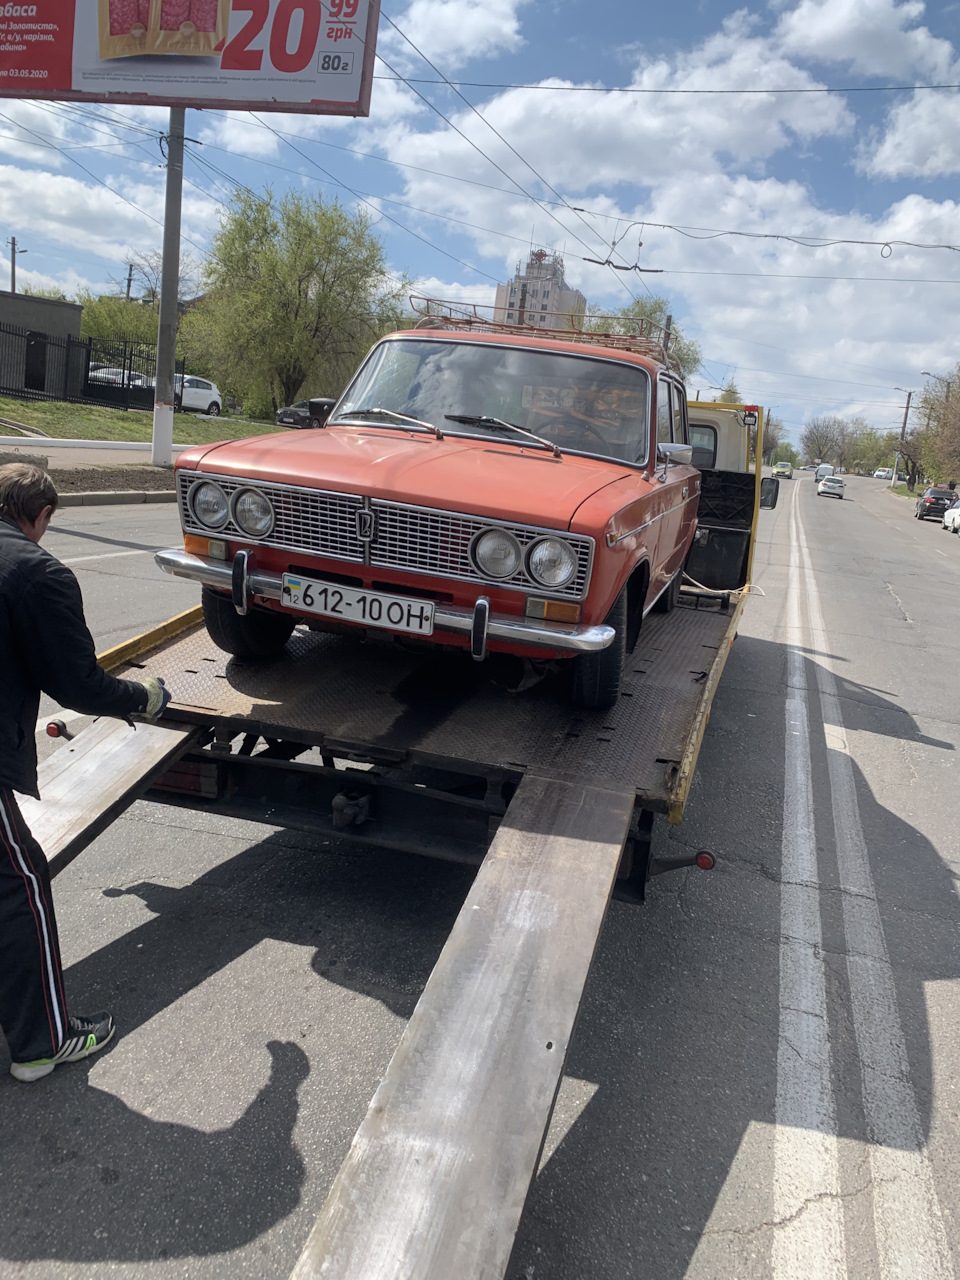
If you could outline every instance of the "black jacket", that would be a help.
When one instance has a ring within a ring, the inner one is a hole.
[[[73,572],[26,536],[15,523],[0,515],[0,785],[38,797],[36,731],[41,690],[62,705],[86,714],[121,716],[145,710],[148,695],[142,685],[111,677],[97,665],[93,639],[85,623],[80,587]]]

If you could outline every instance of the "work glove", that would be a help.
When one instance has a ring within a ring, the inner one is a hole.
[[[141,712],[142,718],[150,722],[156,722],[172,698],[162,679],[149,677],[141,682],[147,694],[146,708]]]

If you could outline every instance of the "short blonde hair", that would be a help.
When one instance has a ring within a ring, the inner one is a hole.
[[[17,523],[33,524],[44,509],[49,506],[56,510],[58,503],[58,494],[50,476],[40,467],[34,464],[13,462],[0,466],[0,513],[9,517]]]

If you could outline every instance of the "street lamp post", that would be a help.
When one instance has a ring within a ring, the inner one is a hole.
[[[895,387],[894,389],[905,393],[907,397],[899,441],[897,450],[895,456],[895,465],[893,475],[889,487],[893,488],[897,480],[899,469],[901,453],[901,447],[904,440],[913,391],[899,387]]]
[[[928,377],[945,384],[945,404],[949,403],[950,393],[953,381],[942,376],[926,371],[921,371],[922,376]]]

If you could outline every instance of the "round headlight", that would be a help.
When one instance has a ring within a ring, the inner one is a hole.
[[[559,539],[547,537],[537,541],[530,549],[527,556],[527,567],[531,577],[544,586],[552,588],[560,588],[568,584],[577,571],[577,559],[569,544]]]
[[[520,568],[522,556],[519,544],[512,534],[504,530],[491,529],[478,536],[473,545],[473,557],[476,567],[484,576],[496,579],[506,579],[512,577]]]
[[[248,488],[236,492],[233,501],[233,518],[238,527],[252,537],[264,537],[271,531],[274,521],[274,513],[272,505],[267,497],[257,490]]]
[[[217,529],[225,524],[229,515],[229,505],[226,495],[219,485],[205,480],[195,485],[190,494],[190,505],[193,513],[197,520],[206,527]]]

